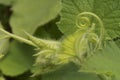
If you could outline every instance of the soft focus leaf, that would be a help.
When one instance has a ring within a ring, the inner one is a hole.
[[[13,4],[15,0],[0,0],[0,4],[10,5]]]
[[[27,72],[26,72],[23,74],[18,76],[12,77],[10,77],[10,80],[42,80],[41,77],[42,76],[30,77],[31,75],[29,71]]]
[[[12,8],[13,13],[11,17],[10,23],[12,27],[12,29],[14,33],[23,37],[25,37],[24,32],[23,34],[23,30],[24,30],[32,34],[34,33],[34,32],[37,28],[38,27],[48,22],[56,17],[61,8],[61,0],[36,0],[37,1],[29,0],[21,0],[23,1],[19,0],[0,0],[1,5],[2,4],[11,5],[12,7]]]
[[[94,74],[82,73],[78,72],[78,68],[77,67],[76,68],[74,64],[70,64],[68,65],[62,66],[64,67],[59,70],[51,73],[50,73],[43,75],[42,80],[101,80]]]
[[[0,60],[6,55],[9,49],[9,38],[4,38],[8,36],[4,34],[5,33],[0,32]],[[0,28],[3,28],[1,24],[0,23]]]
[[[25,37],[25,33],[24,35],[23,30],[27,31],[29,33],[33,34],[34,32],[37,28],[38,27],[50,21],[50,20],[55,18],[60,10],[61,9],[60,0],[36,0],[37,1],[29,0],[17,0],[13,6],[12,7],[13,13],[11,17],[10,23],[12,27],[13,32],[18,35],[24,37]]]
[[[113,75],[118,79],[116,80],[120,80],[120,75],[119,77],[120,73],[120,68],[119,70],[120,66],[119,62],[120,60],[120,48],[119,50],[118,46],[116,46],[114,42],[110,42],[110,44],[109,42],[105,49],[102,49],[104,50],[97,52],[99,53],[96,53],[86,60],[85,63],[83,63],[81,70],[81,71],[90,72],[94,72],[100,74],[105,74],[109,73]]]
[[[33,50],[31,47],[18,43],[15,41],[14,40],[11,44],[9,53],[8,54],[0,63],[0,69],[2,72],[3,73],[6,75],[11,76],[16,76],[21,74],[28,70],[32,67],[33,63],[33,55],[32,57],[33,53],[32,49]]]

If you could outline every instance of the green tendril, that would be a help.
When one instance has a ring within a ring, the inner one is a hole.
[[[76,25],[80,30],[80,32],[83,30],[86,32],[80,33],[80,36],[76,39],[75,47],[76,53],[78,56],[84,56],[86,53],[89,47],[88,46],[90,45],[87,45],[91,42],[89,42],[90,40],[88,39],[94,38],[92,39],[95,43],[93,44],[95,45],[93,51],[92,49],[93,53],[97,48],[100,48],[104,37],[103,38],[104,34],[104,26],[102,21],[96,14],[89,12],[83,12],[79,14],[78,15],[76,18]],[[98,34],[94,32],[96,24],[99,24],[100,28],[100,33],[98,36]],[[94,17],[98,22],[99,23],[91,22]],[[81,35],[82,34],[82,37]]]
[[[79,17],[82,15],[78,15],[76,20],[76,24],[78,28],[84,28],[90,26],[90,20],[86,17]]]
[[[101,39],[104,33],[104,26],[102,20],[95,14],[91,12],[83,12],[79,14],[78,15],[76,18],[76,26],[79,28],[85,27],[89,27],[91,23],[90,20],[91,19],[87,17],[91,16],[97,19],[100,25],[101,29]],[[85,18],[85,16],[86,16],[86,17]],[[93,24],[93,23],[92,22],[92,24]]]

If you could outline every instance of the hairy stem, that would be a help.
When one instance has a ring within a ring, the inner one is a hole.
[[[33,42],[32,44],[32,41],[26,39],[18,36],[10,33],[1,28],[0,27],[0,31],[6,34],[7,35],[8,35],[13,38],[21,42],[25,42],[24,43],[37,47],[36,46]]]

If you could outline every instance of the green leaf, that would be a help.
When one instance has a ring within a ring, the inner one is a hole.
[[[94,72],[98,74],[107,74],[108,76],[113,75],[115,76],[117,80],[120,80],[120,70],[119,72],[120,68],[120,63],[119,65],[120,57],[120,48],[119,50],[118,46],[116,46],[114,42],[109,42],[105,49],[103,49],[103,50],[96,53],[90,57],[86,59],[87,60],[83,63],[81,68],[80,71],[87,72]]]
[[[30,78],[31,74],[28,70],[28,72],[25,72],[24,74],[17,76],[9,78],[12,80],[42,80],[41,77],[42,76],[31,77]]]
[[[24,33],[23,34],[23,30],[27,31],[29,33],[33,34],[38,27],[45,24],[46,23],[55,18],[61,9],[61,0],[36,0],[37,1],[29,0],[21,0],[23,1],[19,0],[0,0],[1,5],[2,4],[10,5],[12,6],[11,10],[12,8],[13,13],[10,20],[10,23],[12,27],[13,32],[18,35],[24,37],[26,37]]]
[[[9,38],[5,38],[7,37],[9,37],[0,31],[0,60],[6,55],[9,49]],[[3,28],[1,24],[0,22],[0,28]]]
[[[10,5],[13,4],[15,0],[0,0],[0,4]]]
[[[10,23],[12,27],[13,32],[18,35],[24,37],[25,37],[25,33],[24,35],[23,30],[27,31],[29,33],[33,34],[34,32],[37,28],[38,27],[48,22],[52,19],[54,19],[57,15],[61,8],[61,5],[60,0],[36,0],[37,1],[29,0],[17,0],[12,7],[13,13],[11,17]]]
[[[15,76],[19,75],[23,73],[31,68],[33,64],[33,59],[34,61],[32,54],[33,56],[33,51],[32,50],[34,49],[21,43],[19,43],[15,41],[13,41],[10,46],[10,50],[7,56],[1,61],[0,62],[0,70],[1,70],[3,74],[10,76]]]
[[[97,15],[103,22],[105,29],[112,38],[119,36],[120,36],[120,15],[119,17],[120,11],[120,0],[108,0],[110,1],[106,0],[62,0],[62,4],[63,8],[61,12],[61,19],[59,23],[58,24],[60,30],[65,34],[69,34],[74,32],[75,30],[76,32],[77,27],[75,23],[77,15],[80,13],[85,12],[91,12]],[[96,27],[98,27],[97,25]]]
[[[51,73],[50,73],[43,75],[42,80],[89,80],[87,79],[92,80],[100,80],[95,74],[83,73],[78,72],[78,67],[77,67],[73,64],[69,64],[64,66],[62,66],[64,67],[59,70]]]

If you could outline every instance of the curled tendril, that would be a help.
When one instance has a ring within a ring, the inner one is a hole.
[[[86,17],[79,17],[82,15],[78,15],[76,20],[76,24],[78,28],[82,28],[90,26],[90,20]]]
[[[76,26],[79,28],[87,27],[88,29],[89,26],[93,26],[94,25],[95,27],[95,23],[91,23],[90,21],[90,17],[88,16],[91,16],[95,18],[97,19],[95,20],[98,20],[101,30],[100,28],[100,36],[101,40],[104,34],[104,26],[102,20],[95,14],[91,12],[83,12],[79,14],[78,15],[76,19]],[[85,16],[86,16],[86,17],[85,18]]]
[[[88,51],[86,50],[90,48],[88,46],[89,42],[89,39],[93,37],[94,40],[92,41],[96,41],[94,45],[96,45],[94,47],[94,51],[96,48],[100,48],[101,46],[102,40],[103,42],[104,30],[104,26],[102,20],[95,14],[91,12],[83,12],[79,14],[78,15],[76,18],[76,25],[80,30],[84,30],[87,32],[84,32],[82,36],[79,36],[79,37],[76,41],[75,45],[76,53],[80,53],[81,55],[81,52],[85,52]],[[96,24],[99,24],[100,28],[100,30],[99,34],[94,32],[93,30],[95,30]],[[95,17],[95,21],[97,21],[97,23],[93,22],[92,18],[93,20]],[[80,47],[83,46],[85,47]]]
[[[89,27],[91,25],[90,16],[91,16],[97,19],[100,25],[102,30],[101,31],[103,31],[104,27],[102,20],[95,14],[91,12],[83,12],[79,14],[78,15],[76,18],[76,25],[78,28]],[[102,32],[102,33],[103,33],[104,32]]]

